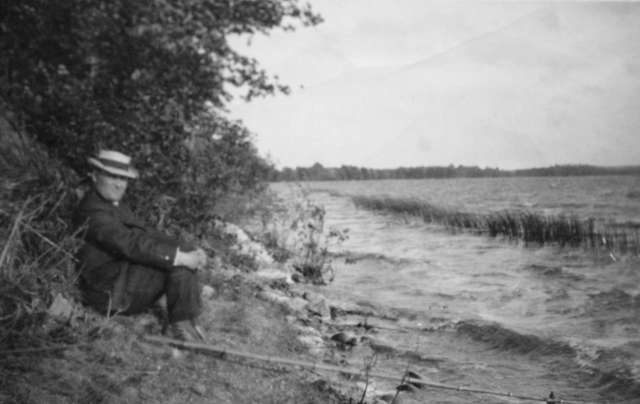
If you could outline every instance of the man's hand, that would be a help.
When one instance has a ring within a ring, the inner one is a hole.
[[[200,248],[196,249],[196,250],[188,252],[177,251],[175,262],[174,266],[184,266],[190,269],[195,270],[204,268],[207,262],[207,256],[205,252]]]

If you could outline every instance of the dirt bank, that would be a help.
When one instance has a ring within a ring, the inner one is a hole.
[[[339,403],[362,400],[364,387],[369,388],[364,401],[371,403],[387,398],[375,390],[373,380],[355,376],[260,361],[187,349],[178,349],[169,345],[148,340],[149,336],[162,337],[161,310],[138,316],[104,318],[69,302],[68,310],[60,310],[40,332],[43,338],[39,345],[35,339],[31,346],[0,353],[2,372],[0,403],[258,403]],[[343,311],[325,300],[317,286],[292,283],[285,265],[272,266],[256,272],[245,272],[237,269],[211,268],[205,290],[205,306],[202,322],[213,344],[237,351],[307,362],[344,366],[343,353],[352,346],[332,339],[342,328],[336,325],[336,319]]]

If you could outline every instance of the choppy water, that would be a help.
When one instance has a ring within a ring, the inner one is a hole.
[[[435,204],[457,207],[474,212],[507,209],[573,214],[610,221],[640,221],[640,180],[633,177],[595,177],[582,178],[478,179],[311,183],[312,188],[338,192],[313,192],[310,197],[327,208],[327,225],[349,230],[350,239],[340,247],[355,263],[347,264],[344,259],[336,260],[338,273],[333,283],[321,291],[333,299],[373,307],[382,315],[367,321],[383,327],[374,337],[377,343],[393,347],[393,355],[380,357],[375,369],[402,373],[410,359],[412,368],[436,382],[544,398],[553,390],[557,398],[595,402],[640,403],[640,260],[636,257],[607,255],[576,249],[549,247],[531,247],[469,234],[454,234],[437,226],[408,221],[387,215],[356,209],[346,195],[384,195],[421,198]],[[523,402],[517,399],[434,389],[423,391],[425,402]],[[356,348],[351,359],[362,363]]]

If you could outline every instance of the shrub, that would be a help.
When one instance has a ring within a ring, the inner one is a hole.
[[[288,193],[279,195],[271,191],[265,194],[264,204],[260,212],[260,239],[276,258],[283,261],[290,257],[295,269],[305,278],[314,284],[325,284],[332,281],[335,276],[335,270],[330,249],[338,247],[348,238],[348,229],[341,230],[335,228],[325,229],[325,209],[311,200],[306,191],[301,187],[290,188]]]
[[[61,2],[37,0],[3,0],[0,4],[0,103],[6,103],[27,132],[55,158],[82,176],[88,171],[86,157],[101,148],[113,148],[131,155],[142,176],[129,194],[131,205],[145,215],[149,204],[162,205],[167,198],[174,198],[176,207],[164,217],[175,217],[175,224],[184,227],[203,222],[221,195],[258,189],[270,170],[269,163],[259,156],[252,144],[249,131],[239,122],[227,118],[225,106],[232,98],[230,88],[237,88],[246,100],[289,90],[274,77],[269,77],[254,59],[239,54],[228,44],[227,35],[249,35],[281,28],[292,29],[296,26],[317,24],[322,20],[308,5],[286,0],[255,0],[250,6],[212,0],[182,1],[69,0]],[[162,214],[161,206],[149,211],[152,216]]]

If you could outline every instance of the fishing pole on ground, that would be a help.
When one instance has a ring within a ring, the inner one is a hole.
[[[322,363],[303,361],[285,358],[250,353],[221,347],[203,343],[187,342],[160,337],[146,336],[147,340],[164,344],[171,345],[181,348],[186,348],[213,352],[224,355],[229,355],[266,362],[286,365],[297,366],[311,370],[321,370],[340,373],[362,377],[367,376],[390,380],[394,380],[406,383],[447,390],[500,396],[524,400],[544,402],[550,404],[610,404],[610,403],[590,401],[574,400],[567,400],[555,398],[553,391],[549,397],[534,397],[507,392],[493,391],[469,387],[458,386],[443,384],[412,377],[402,377],[374,371],[328,365]]]
[[[401,328],[395,327],[388,327],[377,325],[368,324],[365,320],[364,322],[354,323],[350,323],[334,324],[338,327],[343,326],[341,327],[346,327],[363,328],[365,331],[369,331],[377,329],[392,331],[403,333],[410,333],[410,331]]]

